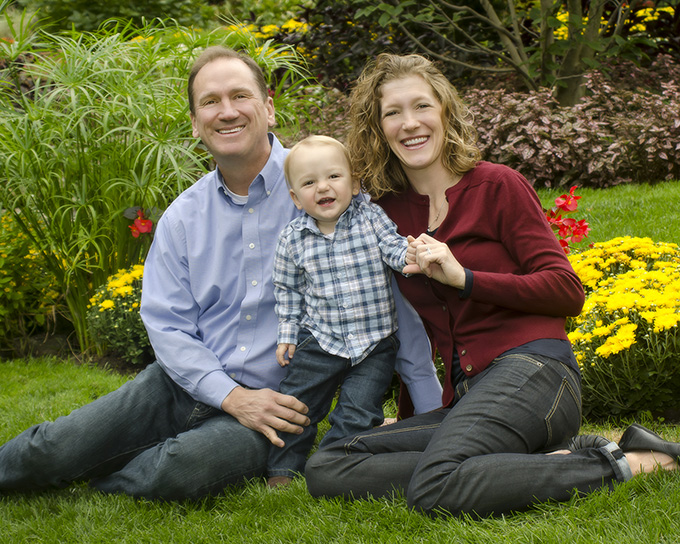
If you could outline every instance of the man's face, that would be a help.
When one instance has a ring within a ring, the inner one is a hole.
[[[264,164],[269,155],[270,147],[267,135],[268,129],[275,124],[275,113],[272,99],[262,97],[253,74],[248,66],[237,58],[219,58],[205,65],[197,74],[193,84],[195,111],[191,116],[194,137],[198,137],[213,155],[218,164],[245,160],[249,163]]]

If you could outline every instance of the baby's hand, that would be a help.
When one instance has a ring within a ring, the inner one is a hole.
[[[277,345],[276,354],[276,358],[278,363],[282,368],[288,365],[294,354],[296,348],[295,344],[281,343]]]
[[[420,266],[419,267],[416,260],[417,254],[417,247],[423,243],[412,236],[408,234],[407,239],[409,243],[407,250],[406,257],[406,266],[402,270],[402,274],[418,274],[422,273]]]
[[[416,263],[416,246],[417,248],[416,240],[412,235],[407,236],[407,240],[409,243],[406,254],[406,264],[411,265]]]

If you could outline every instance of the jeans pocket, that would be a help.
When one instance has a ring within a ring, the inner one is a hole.
[[[582,411],[580,387],[578,380],[574,378],[573,371],[561,363],[555,362],[561,366],[565,373],[556,394],[551,408],[545,418],[546,429],[548,434],[548,446],[562,443],[577,433],[580,427],[582,416]]]
[[[186,428],[190,429],[194,427],[203,421],[207,419],[223,412],[201,402],[196,402],[196,403],[186,422]]]

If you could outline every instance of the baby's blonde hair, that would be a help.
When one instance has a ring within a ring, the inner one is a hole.
[[[326,145],[335,147],[340,150],[341,150],[351,171],[351,163],[348,150],[341,142],[331,137],[320,135],[310,135],[293,146],[284,161],[284,173],[287,185],[291,189],[290,178],[291,163],[303,148]]]

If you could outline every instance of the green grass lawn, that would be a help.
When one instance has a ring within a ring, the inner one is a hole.
[[[368,501],[314,500],[307,493],[303,481],[297,481],[287,489],[271,491],[259,480],[228,491],[221,496],[196,502],[166,503],[138,500],[123,496],[104,496],[81,484],[66,489],[37,493],[0,495],[0,544],[29,542],[46,543],[152,542],[167,543],[337,543],[542,543],[648,543],[680,541],[680,472],[649,475],[615,487],[613,491],[602,491],[561,504],[545,504],[529,512],[504,518],[478,521],[445,518],[433,519],[408,511],[403,497]],[[36,359],[25,361],[0,361],[0,444],[38,421],[53,419],[120,386],[128,378],[109,371],[55,359]],[[620,186],[605,191],[582,190],[578,218],[588,219],[593,230],[588,241],[602,241],[619,235],[648,236],[657,241],[680,242],[680,222],[675,218],[680,200],[680,181],[649,187]],[[616,440],[628,422],[587,423],[582,431],[600,433]],[[680,427],[647,420],[668,439],[680,440]],[[544,205],[549,206],[561,192],[539,191]]]

